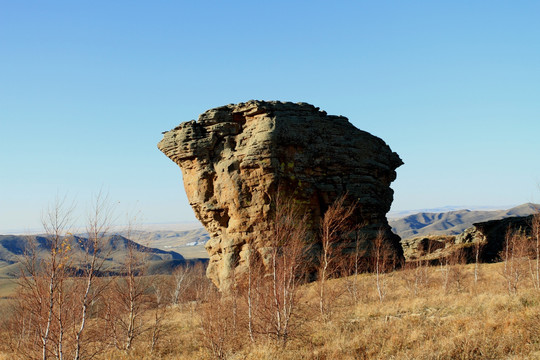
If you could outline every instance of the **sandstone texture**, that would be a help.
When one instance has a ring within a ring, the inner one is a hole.
[[[247,244],[261,252],[270,233],[272,208],[279,187],[281,193],[293,198],[308,216],[312,234],[316,234],[322,214],[341,194],[347,194],[347,204],[359,203],[353,220],[362,225],[364,257],[368,257],[372,241],[379,230],[383,231],[394,257],[401,260],[403,255],[398,236],[392,233],[386,218],[393,199],[393,192],[389,185],[396,177],[395,169],[403,163],[383,140],[353,126],[346,117],[330,115],[307,103],[253,101],[228,105],[205,111],[198,119],[186,122],[166,133],[157,147],[181,168],[186,193],[196,215],[211,235],[206,247],[210,256],[207,274],[219,288],[225,288],[232,273],[238,274],[245,270],[245,259]]]

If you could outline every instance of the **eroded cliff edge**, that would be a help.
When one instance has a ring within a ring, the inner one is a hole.
[[[389,184],[396,179],[395,169],[403,164],[400,158],[383,140],[355,127],[344,116],[332,116],[307,103],[269,102],[252,100],[245,103],[233,104],[212,109],[202,113],[197,121],[185,122],[165,133],[157,148],[181,167],[186,193],[196,215],[212,236],[206,246],[210,256],[207,274],[218,287],[224,288],[232,272],[241,273],[245,265],[246,243],[261,252],[269,235],[272,203],[278,189],[295,200],[309,216],[309,222],[314,234],[324,211],[342,194],[347,194],[349,203],[356,201],[359,205],[354,215],[357,224],[362,224],[364,256],[368,257],[371,244],[379,230],[383,231],[395,258],[402,259],[403,255],[398,236],[392,233],[386,218],[393,199],[393,192]]]

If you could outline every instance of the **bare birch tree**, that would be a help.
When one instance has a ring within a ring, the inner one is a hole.
[[[306,242],[308,236],[307,223],[307,214],[301,214],[291,199],[282,200],[284,195],[280,193],[274,203],[274,212],[272,218],[270,235],[264,247],[258,252],[248,247],[247,262],[247,277],[241,285],[241,293],[245,300],[247,317],[245,322],[250,341],[254,342],[256,337],[261,335],[276,340],[284,346],[297,329],[298,321],[298,289],[300,284],[306,280],[306,258],[309,252],[309,248]]]
[[[387,279],[385,275],[392,267],[393,264],[391,264],[393,258],[388,244],[384,235],[384,231],[380,230],[377,235],[373,242],[373,252],[374,268],[376,283],[377,292],[380,302],[382,303],[386,295],[387,289]]]
[[[71,224],[71,217],[74,207],[65,205],[65,200],[57,200],[43,216],[43,225],[46,233],[45,237],[35,237],[28,243],[26,254],[22,257],[19,293],[14,308],[15,313],[23,317],[14,316],[13,320],[22,326],[16,352],[26,359],[41,358],[72,359],[76,360],[92,358],[104,347],[98,345],[101,339],[97,332],[89,333],[88,328],[92,307],[98,300],[106,285],[98,276],[103,271],[104,257],[101,253],[101,242],[108,228],[111,213],[106,197],[100,193],[95,197],[86,228],[88,238],[77,237],[68,232]],[[36,345],[40,347],[39,358],[36,354]]]
[[[171,301],[173,305],[178,306],[182,299],[193,278],[193,277],[189,275],[193,272],[192,268],[188,265],[183,266],[179,266],[173,271],[172,278],[173,282],[172,287]]]
[[[336,200],[328,209],[321,220],[320,232],[321,250],[318,273],[319,295],[319,309],[322,320],[328,313],[328,308],[326,282],[329,278],[335,275],[339,265],[342,265],[344,257],[343,251],[345,238],[349,236],[353,229],[350,223],[350,219],[355,209],[355,204],[348,207],[343,206],[347,195],[343,195]],[[357,241],[356,246],[359,246]]]
[[[85,336],[86,332],[90,306],[99,300],[109,283],[97,277],[105,270],[104,265],[108,254],[103,254],[104,246],[103,242],[109,231],[113,215],[113,209],[109,204],[108,197],[100,191],[95,197],[88,214],[86,231],[88,238],[84,244],[81,244],[84,250],[83,255],[79,265],[82,275],[83,286],[79,294],[80,311],[79,322],[75,335],[75,352],[73,359],[78,360],[93,356],[93,354],[86,345],[93,343],[99,342],[100,339]],[[92,350],[96,350],[94,346]]]
[[[148,292],[151,286],[148,277],[144,276],[146,268],[144,255],[137,251],[133,242],[127,242],[127,253],[124,260],[121,276],[113,281],[108,293],[107,292],[106,313],[105,317],[108,324],[108,328],[111,333],[111,339],[116,347],[127,352],[131,351],[135,341],[148,329],[142,318],[143,312],[147,309],[148,301]]]
[[[540,214],[536,213],[532,219],[531,233],[530,252],[529,263],[531,278],[533,286],[536,290],[540,290]]]
[[[15,308],[14,326],[21,330],[16,351],[22,358],[31,359],[41,359],[45,360],[50,358],[63,359],[64,355],[65,333],[71,320],[68,310],[70,298],[68,279],[72,268],[71,247],[68,236],[68,230],[71,226],[73,207],[65,206],[65,199],[57,198],[55,202],[42,217],[42,223],[46,233],[45,237],[29,238],[25,253],[21,260],[21,273],[18,280],[19,286]]]
[[[476,288],[479,279],[480,271],[480,254],[482,250],[484,244],[480,241],[476,241],[473,246],[475,259],[474,274],[474,284]]]
[[[528,239],[521,229],[513,231],[509,229],[506,234],[504,247],[501,253],[501,257],[504,263],[502,275],[504,277],[509,294],[516,294],[518,290],[519,285],[523,278],[523,276],[526,271],[524,267],[525,258],[528,258]]]

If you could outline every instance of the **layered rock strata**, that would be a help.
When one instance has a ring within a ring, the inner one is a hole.
[[[311,233],[316,235],[322,214],[341,194],[347,194],[346,205],[358,202],[353,221],[362,225],[362,249],[364,257],[368,257],[372,242],[378,231],[382,230],[394,259],[401,260],[403,256],[398,237],[390,231],[386,217],[393,199],[393,192],[389,185],[396,177],[395,169],[403,164],[401,159],[379,138],[356,128],[344,116],[334,116],[306,103],[251,101],[207,110],[198,119],[186,122],[166,133],[157,148],[181,167],[186,193],[196,215],[211,235],[206,247],[210,256],[207,274],[219,288],[226,288],[231,274],[244,272],[248,244],[260,252],[264,251],[271,229],[270,219],[277,190],[294,200],[307,215]]]

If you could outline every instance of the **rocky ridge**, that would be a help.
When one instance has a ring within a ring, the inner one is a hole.
[[[321,217],[329,206],[342,194],[348,194],[346,204],[359,203],[353,218],[357,224],[362,224],[364,256],[368,256],[372,241],[380,229],[384,232],[390,249],[396,258],[403,259],[402,250],[397,236],[391,232],[386,216],[394,196],[389,184],[396,178],[395,169],[403,164],[401,159],[379,138],[356,128],[344,116],[332,116],[307,103],[253,101],[210,109],[200,115],[199,119],[186,122],[167,132],[157,147],[181,168],[186,192],[194,213],[211,235],[206,245],[210,258],[207,274],[219,288],[225,288],[232,273],[238,274],[245,270],[246,253],[248,244],[264,256],[265,242],[271,231],[270,220],[278,188],[297,203],[308,216],[311,230],[315,234]]]
[[[540,206],[539,204],[526,203],[506,210],[492,210],[488,211],[463,209],[444,212],[422,212],[413,214],[400,218],[395,218],[388,220],[393,231],[403,239],[417,238],[422,236],[445,235],[458,235],[475,223],[485,222],[491,220],[497,220],[510,217],[521,216],[526,216],[537,213]]]
[[[479,260],[483,262],[491,262],[498,261],[502,250],[504,249],[506,236],[508,232],[514,232],[518,231],[529,237],[533,236],[534,222],[540,220],[536,215],[531,215],[527,216],[517,216],[475,223],[458,235],[435,235],[423,236],[401,240],[401,244],[403,248],[406,260],[437,260],[448,256],[457,250],[462,250],[466,258],[471,261],[474,256],[475,245],[480,245],[479,256]]]

